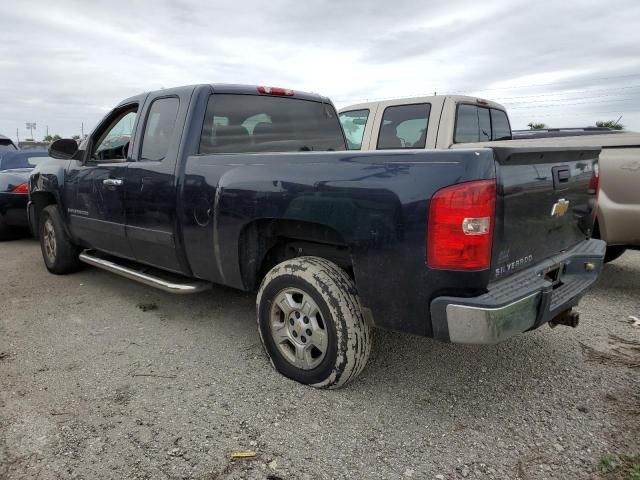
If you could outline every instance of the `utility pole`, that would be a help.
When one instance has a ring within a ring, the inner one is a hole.
[[[19,130],[20,129],[16,128],[16,135],[17,141],[19,144],[20,139],[19,141]]]
[[[46,127],[46,136],[48,137],[49,135],[48,124]]]
[[[81,138],[84,139],[84,124],[82,121],[81,126]]]

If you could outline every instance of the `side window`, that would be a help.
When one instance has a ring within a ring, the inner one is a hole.
[[[179,106],[179,100],[175,97],[162,98],[154,100],[148,112],[142,142],[142,148],[140,158],[143,161],[160,161],[164,159],[167,153],[172,140]]]
[[[500,110],[490,109],[493,131],[493,140],[508,140],[512,139],[512,134],[508,118],[505,112]]]
[[[412,105],[403,105],[387,107],[384,112],[377,142],[377,149],[399,149],[424,148],[426,143],[426,137],[431,104],[414,104]]]
[[[369,109],[364,109],[362,110],[358,110],[343,112],[338,115],[346,137],[349,150],[360,150],[361,148],[365,129],[369,113]]]
[[[121,162],[126,160],[130,141],[135,123],[137,112],[137,107],[118,113],[109,125],[97,138],[91,157],[101,161],[106,161]]]
[[[467,143],[479,141],[479,130],[478,107],[472,105],[460,104],[457,109],[455,126],[454,143]]]

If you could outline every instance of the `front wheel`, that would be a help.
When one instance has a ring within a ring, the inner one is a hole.
[[[58,274],[66,274],[79,270],[82,265],[78,257],[80,250],[77,246],[73,244],[64,229],[59,211],[57,205],[49,205],[43,209],[40,215],[39,230],[39,238],[43,257],[46,267],[51,273]]]
[[[318,257],[299,257],[279,264],[268,273],[261,284],[257,299],[257,313],[258,327],[263,346],[275,369],[290,379],[319,388],[339,388],[361,373],[369,357],[372,341],[372,329],[363,319],[354,282],[345,272],[332,262]]]

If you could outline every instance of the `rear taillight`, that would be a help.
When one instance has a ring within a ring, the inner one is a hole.
[[[481,270],[489,268],[491,259],[492,238],[495,218],[496,184],[494,180],[482,180],[455,185],[441,189],[434,194],[430,203],[426,251],[427,262],[430,268],[458,270]]]
[[[276,87],[257,86],[257,91],[262,94],[282,96],[293,96],[296,94],[293,90]]]
[[[599,188],[599,164],[594,162],[593,168],[592,175],[589,182],[588,191],[589,194],[598,194]]]
[[[28,182],[27,182],[20,184],[15,187],[11,190],[12,193],[23,194],[27,194],[29,193]]]

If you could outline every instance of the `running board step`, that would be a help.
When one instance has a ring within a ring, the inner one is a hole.
[[[110,259],[104,258],[96,252],[85,251],[79,254],[79,259],[83,262],[98,268],[100,268],[146,285],[154,287],[169,293],[178,294],[189,294],[202,292],[211,288],[212,284],[204,281],[194,280],[174,275],[175,279],[162,278],[158,275],[150,274],[150,270],[161,272],[152,268],[139,265],[137,270],[131,262],[127,262],[130,266],[119,264]],[[163,275],[170,276],[170,273],[162,272]]]

